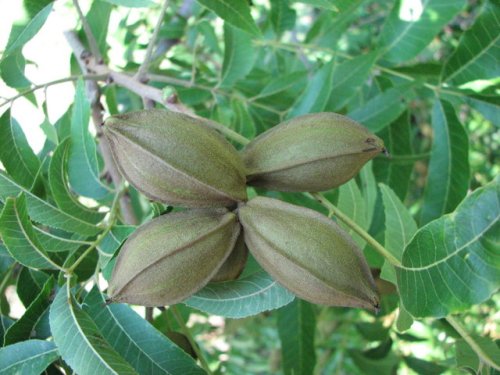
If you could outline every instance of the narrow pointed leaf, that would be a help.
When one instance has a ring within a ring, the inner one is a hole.
[[[279,35],[285,31],[293,28],[295,24],[296,18],[296,14],[295,10],[290,7],[287,0],[271,0],[271,5],[270,18],[274,31]]]
[[[255,36],[259,36],[260,32],[251,15],[248,0],[196,0],[201,4],[211,10],[228,23]]]
[[[51,307],[50,314],[50,325],[54,340],[63,359],[74,371],[80,375],[108,374],[121,375],[137,373],[110,345],[104,338],[91,318],[77,304],[66,285],[64,285],[59,291]]]
[[[62,211],[58,208],[32,194],[29,190],[23,187],[13,180],[11,177],[0,171],[0,200],[4,201],[9,197],[15,197],[21,193],[25,193],[29,214],[31,219],[39,223],[52,227],[84,235],[91,235],[95,234],[100,230],[93,224],[85,221],[79,218],[66,213]]]
[[[88,242],[82,241],[81,240],[64,237],[62,237],[62,234],[58,235],[49,231],[42,229],[38,227],[34,227],[38,239],[42,245],[44,249],[48,252],[72,252],[76,250],[82,246],[88,245]]]
[[[5,168],[15,181],[24,187],[30,189],[34,182],[40,167],[40,161],[29,146],[26,137],[17,121],[10,116],[10,110],[7,110],[0,118],[0,160]]]
[[[193,307],[205,312],[231,318],[241,318],[258,314],[258,313],[278,308],[291,302],[295,296],[280,285],[274,280],[264,271],[261,271],[237,280],[210,284],[184,302],[188,306]]]
[[[332,85],[332,91],[330,96],[331,110],[335,111],[340,109],[345,106],[348,102],[358,91],[360,87],[368,78],[375,61],[378,54],[377,51],[363,55],[357,56],[351,60],[347,60],[339,64],[335,65],[333,72]]]
[[[4,208],[0,217],[0,233],[7,248],[12,257],[22,264],[28,267],[42,269],[57,269],[56,264],[50,259],[42,245],[38,239],[35,231],[30,221],[26,204],[26,199],[24,195],[21,195],[17,198],[8,198]]]
[[[454,210],[467,193],[469,181],[468,144],[468,137],[455,112],[453,107],[447,102],[436,100],[432,114],[432,122],[434,134],[431,155],[422,211],[420,221],[424,224]]]
[[[55,202],[61,210],[90,223],[96,223],[102,220],[104,216],[104,214],[88,208],[79,203],[76,198],[70,190],[68,183],[67,172],[67,162],[70,154],[71,140],[68,138],[60,143],[54,152],[49,165],[49,183]]]
[[[403,113],[406,108],[406,101],[413,95],[412,90],[412,84],[404,84],[385,91],[371,99],[363,105],[354,110],[349,112],[347,116],[359,122],[373,132],[378,132],[383,129],[399,117]]]
[[[53,362],[60,356],[54,343],[40,340],[29,340],[27,341],[21,342],[1,348],[0,349],[0,375],[7,375],[14,374],[25,375],[40,374]]]
[[[489,298],[500,286],[500,253],[498,247],[500,228],[500,178],[498,178],[482,188],[477,189],[460,204],[455,211],[427,224],[417,232],[403,253],[402,267],[397,269],[398,285],[405,308],[415,317],[443,317],[451,313],[462,311]]]
[[[380,47],[384,48],[386,51],[383,57],[389,61],[399,63],[413,58],[429,44],[437,33],[460,12],[463,8],[466,2],[465,0],[425,0],[417,2],[407,1],[400,0],[396,2],[394,7],[385,24],[379,41]]]
[[[54,280],[51,276],[44,285],[40,293],[34,301],[29,306],[21,318],[20,318],[6,331],[4,339],[4,345],[10,345],[21,341],[28,340],[34,332],[36,325],[49,307],[51,302],[50,297],[54,284]]]
[[[498,61],[498,55],[500,52],[500,33],[494,30],[499,30],[500,26],[500,4],[495,1],[486,1],[481,12],[472,27],[465,32],[460,40],[459,44],[444,66],[442,76],[445,81],[449,81],[457,85],[476,80],[494,78],[500,76],[500,65]]]
[[[99,254],[99,263],[102,269],[106,266],[119,248],[126,239],[135,231],[136,227],[132,226],[114,226],[106,235],[101,241],[98,246]]]
[[[15,51],[19,50],[30,40],[36,35],[45,22],[52,9],[53,1],[41,0],[43,1],[30,2],[31,7],[26,7],[26,12],[24,18],[15,22],[11,29],[8,42],[3,53],[3,59]]]
[[[333,81],[333,74],[334,64],[332,60],[318,70],[310,81],[302,94],[294,104],[287,116],[287,118],[291,118],[308,113],[320,112],[324,110],[327,104],[331,92]]]
[[[245,77],[250,71],[254,62],[254,50],[250,36],[246,33],[238,29],[227,24],[224,24],[224,57],[222,70],[221,85],[223,87],[230,87],[237,81]]]
[[[77,84],[71,120],[71,146],[68,163],[69,180],[72,187],[78,194],[96,199],[101,199],[105,197],[109,194],[109,189],[101,183],[99,176],[99,171],[95,141],[88,129],[90,117],[90,103],[86,97],[84,81],[80,79]]]
[[[316,363],[314,340],[316,325],[316,321],[313,306],[307,302],[296,298],[293,302],[278,310],[278,332],[280,336],[284,374],[303,375],[307,375],[312,374]]]
[[[96,324],[103,336],[122,357],[132,365],[139,374],[170,374],[174,375],[205,374],[203,370],[197,366],[194,360],[157,330],[128,306],[124,304],[115,304],[107,305],[103,296],[95,287],[88,295],[84,302],[84,309]]]
[[[340,211],[347,213],[348,216],[363,229],[368,230],[369,226],[364,199],[362,194],[355,180],[351,179],[350,181],[340,186],[338,189],[339,194],[337,206]],[[343,223],[339,223],[340,226],[349,233],[361,248],[364,248],[365,241],[349,227]]]

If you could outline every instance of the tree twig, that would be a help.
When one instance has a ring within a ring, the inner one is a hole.
[[[168,0],[164,0],[159,16],[152,35],[147,47],[146,54],[144,59],[137,72],[136,77],[139,81],[143,82],[148,77],[146,77],[153,54],[154,48],[156,46],[159,33],[161,26],[163,22],[164,15],[167,9],[169,2]]]
[[[82,26],[88,42],[89,44],[90,51],[95,58],[98,62],[102,62],[102,57],[99,50],[96,40],[84,15],[80,7],[78,0],[73,0],[73,3],[77,11],[79,17],[82,23]]]

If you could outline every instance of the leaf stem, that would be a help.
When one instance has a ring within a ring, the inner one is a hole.
[[[21,97],[22,97],[37,90],[46,88],[50,86],[77,80],[81,78],[85,80],[98,80],[105,79],[107,75],[92,74],[87,75],[75,75],[51,81],[41,84],[34,85],[30,88],[20,92],[16,95],[12,97],[7,99],[0,104],[0,108],[5,105],[14,101]]]
[[[382,245],[377,241],[368,233],[341,211],[326,198],[323,194],[319,193],[305,193],[315,199],[326,208],[347,225],[370,245],[381,255],[389,262],[396,267],[401,267],[402,265],[400,261],[395,257]]]
[[[171,311],[178,323],[183,333],[187,338],[190,344],[199,360],[201,365],[204,369],[209,375],[213,374],[209,367],[209,366],[203,354],[191,334],[189,329],[183,319],[179,311],[178,310],[177,306],[173,305],[174,306],[170,306]]]
[[[160,13],[152,35],[147,48],[145,57],[137,72],[136,76],[139,81],[141,81],[144,79],[147,72],[148,71],[152,56],[154,47],[155,47],[159,34],[160,29],[163,22],[164,15],[167,9],[169,2],[168,0],[164,0]]]
[[[500,365],[492,358],[485,352],[483,350],[480,346],[455,317],[450,315],[445,318],[450,325],[454,328],[473,350],[478,356],[481,361],[482,362],[495,369],[500,371]]]
[[[116,220],[119,205],[121,196],[124,192],[124,184],[122,184],[115,196],[110,209],[110,214],[108,219],[108,223],[104,230],[97,238],[82,254],[66,271],[67,274],[71,275],[78,266],[102,241],[111,230]]]

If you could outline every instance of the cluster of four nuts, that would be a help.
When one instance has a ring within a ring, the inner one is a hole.
[[[146,110],[111,117],[105,121],[104,131],[119,169],[128,181],[149,199],[189,209],[157,217],[141,226],[126,241],[117,258],[108,291],[111,300],[147,306],[160,306],[174,304],[187,298],[209,283],[237,278],[244,267],[249,249],[253,256],[274,279],[301,298],[310,302],[333,306],[359,307],[376,310],[379,304],[375,285],[368,266],[358,246],[334,221],[313,210],[265,197],[256,197],[247,202],[246,184],[282,191],[322,191],[338,186],[355,176],[365,163],[379,153],[385,151],[382,141],[359,124],[341,115],[330,113],[320,113],[302,116],[280,124],[263,133],[239,152],[211,126],[210,121],[179,113],[160,110]]]

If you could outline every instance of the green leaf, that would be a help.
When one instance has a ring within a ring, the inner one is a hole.
[[[225,21],[231,25],[255,36],[260,36],[260,32],[251,15],[248,0],[196,0],[201,4],[215,13]]]
[[[434,363],[429,361],[427,361],[414,357],[408,356],[404,356],[403,359],[407,366],[418,374],[425,375],[437,375],[441,374],[449,368]]]
[[[495,125],[498,126],[498,118],[500,118],[500,97],[497,95],[469,95],[465,98],[465,102],[470,106],[479,112],[487,119]]]
[[[339,193],[337,206],[341,212],[345,212],[351,219],[363,229],[368,230],[369,226],[368,220],[368,216],[366,212],[365,202],[362,194],[354,178],[339,187],[337,192]],[[339,225],[345,229],[362,249],[366,242],[348,226],[340,221]]]
[[[71,122],[71,148],[68,163],[68,168],[69,180],[72,187],[78,194],[96,199],[101,199],[105,197],[109,194],[109,189],[101,183],[99,176],[99,172],[95,141],[88,129],[90,117],[90,104],[85,94],[85,86],[83,80],[79,79],[77,83],[72,115]]]
[[[394,87],[385,91],[371,99],[366,103],[353,111],[348,113],[348,117],[349,117],[359,122],[373,132],[378,132],[383,129],[399,117],[404,112],[407,107],[405,101],[409,99],[413,94],[411,90],[412,83]]]
[[[498,248],[500,229],[499,219],[500,213],[500,177],[484,187],[476,190],[463,201],[452,214],[446,215],[422,227],[415,235],[403,253],[402,267],[397,269],[398,285],[405,308],[415,317],[443,317],[451,313],[464,310],[475,304],[485,301],[500,287],[500,255]]]
[[[32,5],[36,7],[36,8],[27,9],[23,18],[15,22],[11,29],[9,36],[9,39],[5,48],[2,59],[4,59],[15,51],[19,50],[30,40],[36,35],[45,22],[52,9],[53,1],[42,0],[44,1],[32,2]]]
[[[0,374],[3,375],[17,374],[22,375],[30,375],[43,373],[46,368],[59,357],[57,350],[54,343],[40,340],[29,340],[0,348]]]
[[[84,235],[91,235],[95,234],[100,230],[94,224],[86,222],[76,217],[70,215],[62,211],[56,207],[32,194],[28,189],[22,187],[5,174],[0,171],[0,199],[4,201],[9,197],[14,197],[23,192],[26,198],[29,214],[32,220],[49,226]]]
[[[287,30],[293,29],[295,25],[296,19],[296,14],[295,10],[289,7],[288,0],[271,0],[271,5],[270,18],[272,26],[277,35],[280,35]]]
[[[116,352],[104,338],[91,318],[77,304],[70,292],[66,284],[58,292],[50,310],[50,325],[54,340],[63,359],[78,375],[111,374],[118,375],[133,374],[137,374],[133,368]]]
[[[334,11],[339,11],[339,10],[335,4],[335,0],[291,0],[292,3],[302,3],[311,5],[316,7]]]
[[[287,118],[292,118],[300,115],[309,113],[320,112],[324,110],[326,106],[332,89],[334,64],[331,60],[317,71],[309,82],[305,90],[295,103],[288,113]]]
[[[79,203],[78,201],[71,191],[68,185],[67,168],[68,159],[70,155],[71,139],[67,138],[58,145],[54,152],[49,165],[49,184],[55,201],[57,205],[61,210],[90,223],[96,223],[100,221],[104,218],[105,214],[88,208]]]
[[[237,280],[224,282],[214,283],[208,285],[184,302],[187,305],[208,313],[231,318],[240,318],[255,315],[261,312],[279,308],[291,302],[295,296],[277,283],[265,271],[261,271]]]
[[[432,114],[432,122],[434,134],[429,169],[420,221],[424,224],[454,210],[467,193],[469,182],[468,143],[468,137],[456,114],[452,105],[444,101],[436,100]]]
[[[498,55],[500,48],[500,34],[494,31],[500,29],[500,3],[493,1],[487,1],[484,5],[483,9],[470,29],[465,32],[460,40],[459,44],[443,67],[442,79],[457,85],[472,81],[481,79],[496,78],[500,75],[500,65],[498,62]]]
[[[97,247],[99,251],[99,263],[101,268],[104,268],[106,266],[125,240],[131,234],[135,231],[136,227],[130,226],[121,225],[119,226],[114,226],[106,235],[101,241]]]
[[[52,290],[55,283],[53,278],[51,276],[44,285],[40,293],[37,297],[28,307],[22,317],[17,320],[14,324],[9,327],[5,334],[4,341],[4,346],[29,339],[34,332],[35,327],[50,305],[51,301],[50,299]]]
[[[239,100],[232,100],[231,105],[234,115],[232,127],[236,130],[235,131],[242,135],[248,139],[253,139],[256,134],[256,129],[255,124],[248,110],[247,105],[243,102]]]
[[[224,28],[224,56],[221,80],[221,87],[230,87],[237,81],[245,77],[251,71],[254,61],[254,50],[251,39],[248,34],[225,23]]]
[[[378,134],[384,141],[385,146],[391,156],[388,158],[377,158],[373,160],[374,167],[374,171],[378,181],[390,186],[401,200],[405,199],[409,186],[411,174],[413,170],[413,162],[410,160],[405,162],[405,159],[413,155],[412,146],[412,138],[411,127],[409,121],[409,114],[406,110],[398,119]]]
[[[373,163],[374,162],[370,161],[361,169],[360,174],[361,185],[363,194],[365,208],[366,218],[366,224],[368,228],[371,226],[372,222],[378,194],[377,188],[376,181],[373,171]]]
[[[296,85],[302,81],[305,81],[307,77],[306,72],[301,71],[285,74],[281,75],[281,74],[271,78],[268,83],[257,96],[259,98],[267,97],[273,95],[284,92]]]
[[[120,6],[129,7],[138,7],[136,8],[145,7],[149,7],[155,4],[152,0],[103,0],[106,1],[106,2]]]
[[[108,31],[110,15],[111,13],[112,7],[109,2],[101,1],[93,1],[89,11],[85,17],[89,25],[91,31],[97,43],[99,50],[104,57],[107,53],[107,46],[106,39]],[[147,1],[141,0],[148,6],[152,4],[150,1],[146,0]],[[140,1],[130,1],[130,3],[137,3]]]
[[[40,167],[40,162],[30,147],[24,134],[20,126],[15,119],[10,116],[10,110],[7,110],[0,118],[0,160],[8,173],[11,175],[14,180],[24,187],[28,189],[32,187]]]
[[[31,83],[24,74],[26,62],[24,57],[21,51],[19,51],[9,55],[9,56],[5,58],[0,61],[0,74],[3,81],[10,87],[20,89],[28,87],[32,84]]]
[[[332,90],[330,98],[329,110],[336,111],[344,107],[353,96],[358,92],[361,85],[368,79],[378,54],[376,51],[368,54],[361,55],[349,60],[343,62],[334,66],[332,82],[333,80]]]
[[[380,47],[386,51],[383,58],[395,63],[399,63],[413,58],[429,44],[438,32],[455,17],[455,15],[463,9],[466,2],[465,0],[425,0],[417,2],[406,0],[399,0],[396,4],[388,18],[382,31],[379,42]]]
[[[131,364],[139,374],[177,374],[181,375],[190,374],[205,374],[203,370],[196,365],[195,361],[151,325],[128,306],[124,304],[117,304],[107,305],[101,293],[95,287],[86,297],[83,305],[85,310],[96,324],[103,336],[124,359]]]
[[[22,194],[17,198],[8,198],[4,208],[0,217],[0,233],[7,248],[12,257],[22,264],[28,267],[42,269],[58,269],[58,267],[50,258],[38,239],[29,218],[26,203],[26,197]]]
[[[28,307],[38,296],[41,293],[42,289],[50,276],[46,273],[42,271],[39,271],[23,267],[19,274],[17,279],[16,290],[18,296],[25,307]]]
[[[456,341],[456,357],[457,367],[471,370],[475,373],[480,373],[481,368],[486,364],[480,360],[476,352],[466,341],[461,339]],[[475,349],[481,351],[483,358],[487,357],[490,361],[500,367],[500,350],[496,343],[491,340],[491,339],[473,334],[469,337],[476,343],[474,344],[478,347]]]
[[[417,225],[415,221],[408,210],[390,187],[381,183],[379,185],[382,196],[386,221],[385,226],[385,239],[384,244],[386,249],[399,260],[401,260],[403,255],[404,250],[417,230]]]
[[[283,370],[285,375],[291,374],[298,375],[307,375],[312,374],[316,363],[314,340],[316,324],[315,314],[312,305],[299,299],[296,299],[286,306],[278,310],[278,332],[280,337],[282,352]]]
[[[45,230],[35,226],[36,235],[42,246],[46,251],[50,253],[57,252],[73,252],[83,245],[88,245],[89,243],[78,239],[74,239],[71,237],[79,237],[74,235],[72,236],[61,232],[57,234],[50,231]]]

